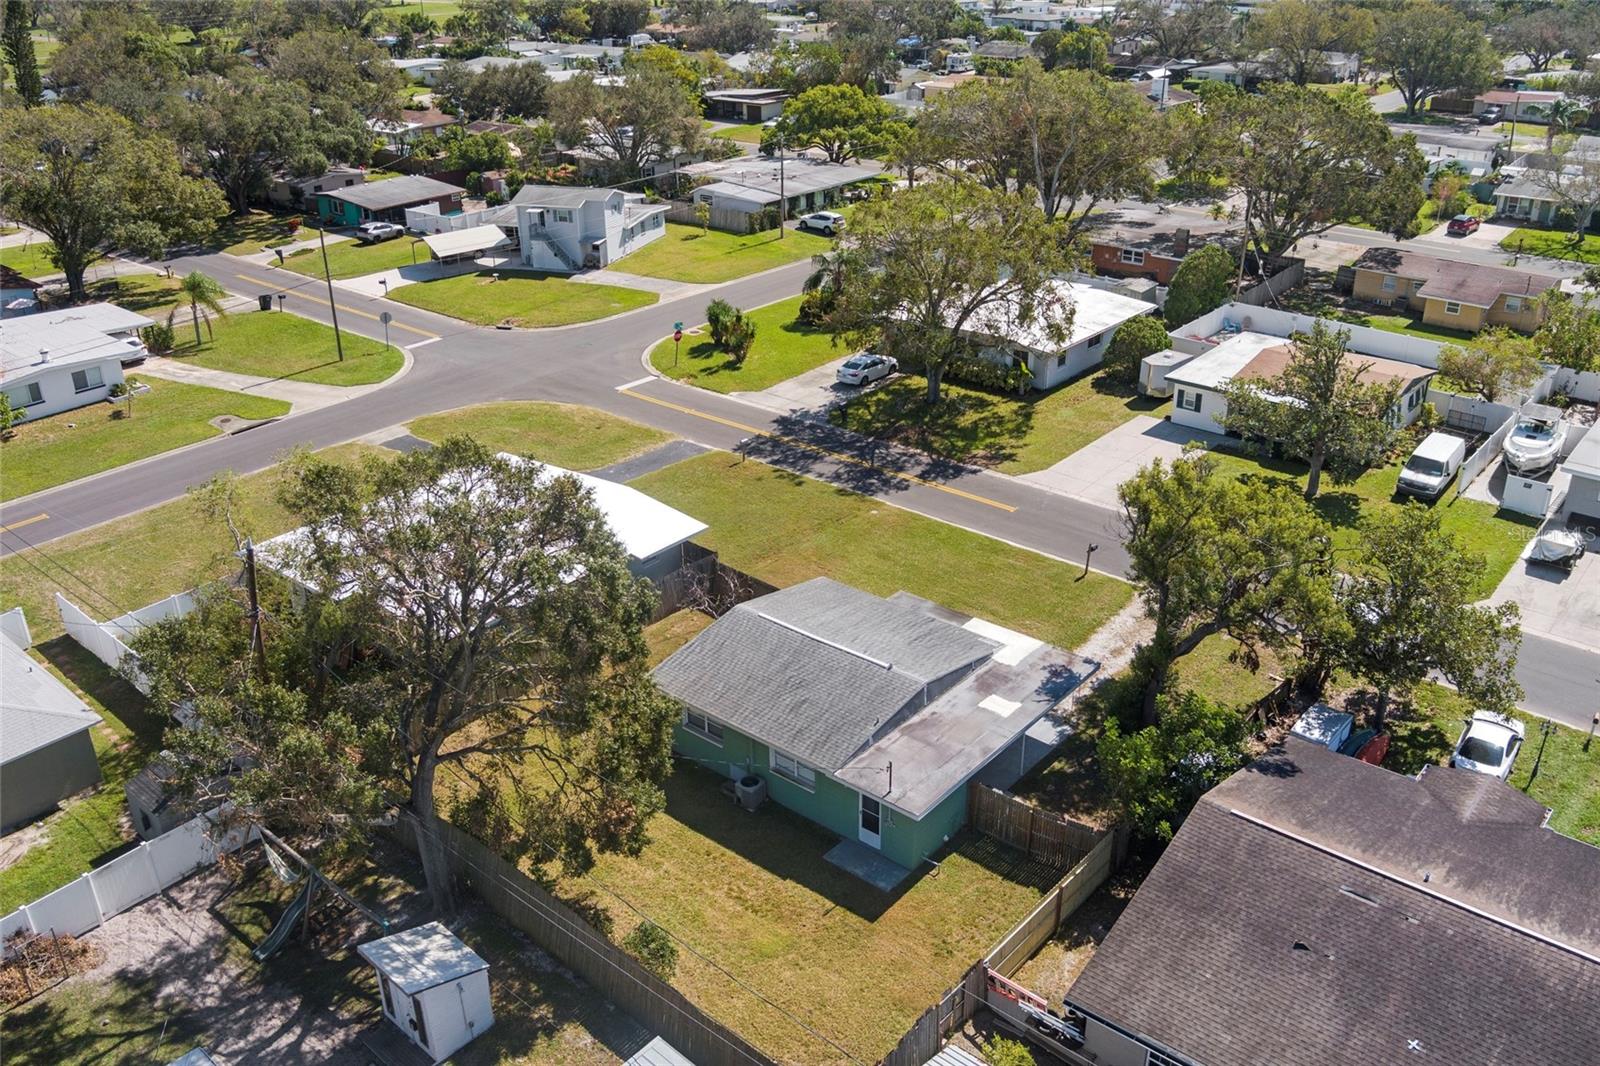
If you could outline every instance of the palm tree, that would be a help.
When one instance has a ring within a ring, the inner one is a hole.
[[[1588,116],[1587,110],[1574,100],[1566,99],[1558,99],[1545,108],[1546,123],[1546,147],[1548,151],[1553,145],[1554,139],[1558,133],[1565,134],[1584,122]]]
[[[186,301],[190,309],[194,326],[196,347],[202,343],[200,324],[203,317],[206,322],[207,334],[214,336],[211,325],[211,315],[222,316],[226,314],[223,303],[227,293],[216,280],[196,270],[182,279],[177,291],[180,306]],[[169,328],[178,308],[174,307],[168,318]]]
[[[842,290],[851,259],[848,251],[839,248],[812,256],[813,271],[803,282],[802,291],[806,293],[819,292],[832,295]]]

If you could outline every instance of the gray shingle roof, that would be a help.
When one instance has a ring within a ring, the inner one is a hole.
[[[989,657],[999,644],[909,605],[886,600],[825,578],[818,578],[739,605],[656,668],[655,679],[668,694],[734,728],[822,769],[836,771],[910,704],[922,705],[924,691],[942,678],[959,673]]]
[[[1291,739],[1284,749],[1236,775],[1203,798],[1068,994],[1068,1001],[1211,1066],[1323,1066],[1346,1063],[1494,1063],[1498,1066],[1591,1066],[1600,1038],[1599,920],[1593,890],[1600,881],[1600,851],[1542,828],[1543,809],[1498,781],[1461,771],[1430,770],[1418,781]]]
[[[41,664],[10,639],[0,635],[0,764],[8,763],[99,723],[102,719]]]
[[[571,208],[593,201],[605,201],[617,194],[618,190],[609,188],[569,187],[541,185],[524,185],[512,198],[511,203],[548,207]]]
[[[384,210],[434,200],[451,194],[464,192],[464,188],[419,175],[409,175],[325,191],[319,195],[350,203],[368,210]]]

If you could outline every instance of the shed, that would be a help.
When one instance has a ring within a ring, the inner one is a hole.
[[[696,1066],[693,1062],[675,1048],[661,1036],[656,1036],[639,1051],[626,1060],[623,1066]]]
[[[1196,357],[1194,353],[1188,353],[1169,348],[1145,357],[1141,362],[1138,385],[1142,395],[1154,397],[1171,397],[1174,387],[1166,381],[1168,372],[1175,370]]]
[[[99,783],[102,777],[89,730],[102,719],[40,663],[33,659],[8,630],[0,636],[0,823],[0,829],[9,830],[52,810],[62,799]]]
[[[444,1060],[493,1024],[487,962],[440,923],[433,922],[358,946],[359,954],[373,966],[378,974],[384,1014],[436,1063]]]

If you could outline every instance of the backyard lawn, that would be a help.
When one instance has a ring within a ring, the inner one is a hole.
[[[285,378],[316,384],[347,386],[378,383],[394,375],[404,365],[404,353],[379,341],[346,331],[342,332],[344,359],[340,361],[332,328],[285,312],[240,311],[214,320],[210,332],[202,321],[202,343],[196,346],[193,325],[186,310],[180,309],[173,321],[177,347],[170,358],[210,369],[267,378]]]
[[[763,135],[767,128],[762,123],[751,123],[719,127],[708,131],[714,136],[722,136],[744,144],[759,145]]]
[[[301,224],[297,229],[291,230],[288,223],[291,218],[299,219],[301,215],[282,215],[259,211],[252,211],[246,214],[230,216],[220,222],[212,243],[224,245],[221,250],[228,254],[243,256],[302,240],[315,239],[318,235],[318,229],[312,224]]]
[[[612,270],[693,283],[714,283],[723,282],[807,258],[832,248],[832,239],[788,229],[781,238],[776,230],[740,235],[714,230],[704,232],[696,226],[667,222],[665,234],[639,250],[611,264]]]
[[[60,268],[51,261],[50,254],[54,249],[53,242],[42,240],[25,245],[13,245],[0,247],[0,264],[15,270],[27,278],[36,279],[60,273]]]
[[[487,271],[395,287],[388,296],[391,300],[484,325],[507,325],[525,328],[559,326],[595,320],[657,303],[657,293],[623,287],[574,281],[566,277],[531,273],[498,272],[502,275],[497,281],[493,272]]]
[[[714,346],[704,325],[687,332],[675,359],[674,350],[678,345],[669,337],[658,343],[649,355],[653,367],[666,376],[721,393],[762,390],[848,353],[848,348],[834,346],[830,333],[803,325],[795,320],[802,298],[797,296],[747,313],[757,326],[756,340],[744,362],[735,366],[723,352]]]
[[[905,590],[1071,650],[1130,600],[1131,587],[1096,573],[1080,580],[1080,569],[822,482],[714,451],[670,466],[632,481],[632,485],[710,525],[696,541],[718,552],[725,563],[781,587],[823,574],[882,596]]]
[[[374,244],[363,244],[350,240],[326,245],[328,268],[333,279],[346,279],[430,261],[430,253],[422,241],[403,236],[398,238]],[[282,265],[284,269],[307,276],[321,279],[324,275],[321,248],[313,247],[289,254]]]
[[[1491,503],[1455,496],[1453,487],[1433,506],[1443,515],[1441,528],[1453,534],[1463,550],[1483,556],[1486,566],[1476,592],[1486,598],[1509,570],[1539,526],[1537,520],[1499,510]],[[1388,462],[1347,485],[1334,484],[1325,477],[1314,506],[1333,524],[1335,546],[1351,550],[1359,544],[1358,522],[1363,515],[1404,504],[1395,494],[1400,463]],[[1214,451],[1223,471],[1239,477],[1254,474],[1292,478],[1297,488],[1304,488],[1306,464]]]
[[[832,410],[832,420],[853,430],[890,439],[952,459],[990,466],[1010,474],[1023,474],[1047,468],[1137,415],[1163,416],[1167,401],[1144,398],[1100,373],[1088,373],[1049,392],[1017,397],[943,384],[940,403],[931,409],[925,402],[926,382],[920,375],[906,375]]]
[[[131,417],[120,417],[127,407],[125,402],[95,404],[18,425],[13,439],[0,444],[0,461],[4,471],[0,499],[13,499],[214,436],[221,432],[210,420],[226,414],[250,421],[286,415],[290,405],[279,400],[153,378],[130,380],[147,382],[150,390],[133,396]]]
[[[575,405],[530,401],[485,404],[416,419],[406,426],[413,435],[437,443],[451,436],[466,435],[497,451],[527,455],[568,469],[585,471],[597,469],[631,457],[672,439],[670,434],[591,408]]]
[[[1500,241],[1500,247],[1506,251],[1552,258],[1570,260],[1586,263],[1600,263],[1600,235],[1585,233],[1581,244],[1574,244],[1571,232],[1522,227],[1515,230]]]

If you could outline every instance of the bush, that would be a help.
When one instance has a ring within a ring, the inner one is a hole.
[[[678,956],[676,945],[661,927],[647,920],[643,922],[627,935],[622,942],[623,948],[636,958],[644,967],[665,981],[670,981],[675,972]]]
[[[1124,735],[1115,719],[1109,719],[1096,749],[1105,786],[1127,822],[1143,837],[1168,841],[1201,796],[1247,762],[1245,721],[1235,710],[1190,692],[1180,692],[1173,688],[1158,699],[1158,724]]]
[[[1176,327],[1207,313],[1226,301],[1231,292],[1235,276],[1236,264],[1228,252],[1218,245],[1208,244],[1185,257],[1172,279],[1163,311],[1165,320],[1170,325]]]
[[[726,330],[724,348],[731,356],[735,365],[741,365],[747,356],[757,334],[757,327],[753,320],[740,311],[736,311]]]
[[[962,354],[946,363],[942,381],[1003,394],[1017,394],[1023,392],[1033,379],[1026,365],[1014,362],[1009,365],[975,355]],[[895,353],[902,370],[926,374],[926,365],[914,354]]]
[[[1118,328],[1105,353],[1104,366],[1113,379],[1124,384],[1133,385],[1137,380],[1142,358],[1170,347],[1170,337],[1160,319],[1150,315],[1146,315],[1128,321]]]
[[[812,328],[822,325],[837,303],[837,294],[829,289],[817,289],[805,295],[797,312],[796,320],[800,325]]]
[[[146,327],[140,331],[141,340],[152,355],[166,355],[174,349],[175,343],[175,335],[173,327],[169,324],[163,323],[157,323]]]
[[[982,1053],[989,1066],[1035,1066],[1035,1060],[1028,1048],[1023,1042],[996,1035],[989,1038],[982,1046]]]

